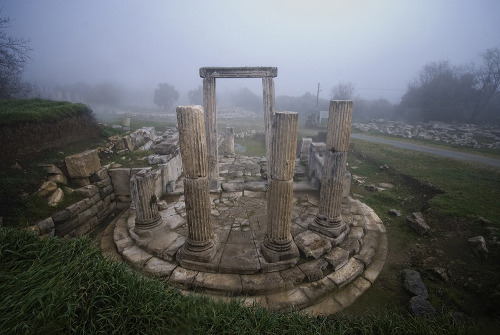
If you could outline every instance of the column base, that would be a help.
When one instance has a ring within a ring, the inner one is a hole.
[[[220,243],[218,236],[214,233],[214,237],[205,244],[200,246],[194,245],[188,241],[186,241],[179,251],[177,259],[181,265],[186,268],[192,268],[196,269],[199,268],[199,263],[207,263],[211,261],[215,256],[219,247]],[[189,267],[191,263],[192,267]]]
[[[341,217],[332,220],[326,217],[322,216],[317,216],[314,222],[310,223],[308,227],[309,230],[317,232],[330,238],[338,238],[341,234],[345,232],[347,226],[345,222],[343,221]]]
[[[286,246],[280,245],[276,245],[270,241],[266,238],[262,244],[260,249],[263,256],[267,262],[272,263],[293,260],[299,258],[299,252],[298,248],[292,239]]]
[[[135,223],[134,232],[140,237],[149,237],[153,236],[154,232],[155,229],[163,225],[163,220],[161,216],[158,216],[158,217],[148,221],[146,221],[138,222],[137,219]]]

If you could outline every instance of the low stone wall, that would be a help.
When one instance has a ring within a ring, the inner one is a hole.
[[[89,177],[92,184],[76,189],[75,192],[84,196],[85,198],[63,209],[58,211],[49,217],[38,222],[29,228],[32,231],[38,232],[40,236],[77,237],[83,236],[90,233],[113,212],[117,209],[116,198],[107,169],[103,167]]]
[[[131,177],[141,170],[150,170],[153,172],[155,180],[154,187],[154,194],[159,198],[175,190],[175,184],[183,170],[181,156],[179,150],[175,150],[172,154],[162,156],[165,163],[159,164],[157,168],[153,169],[152,167],[134,168],[116,168],[108,170],[111,178],[113,188],[115,192],[117,201],[117,207],[121,209],[130,207],[131,200],[130,181]]]

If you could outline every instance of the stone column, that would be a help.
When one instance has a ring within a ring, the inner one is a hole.
[[[283,261],[297,260],[299,256],[299,251],[292,239],[290,231],[290,225],[293,197],[293,181],[296,151],[298,118],[298,114],[290,112],[276,112],[274,116],[272,126],[273,134],[271,143],[271,160],[269,166],[269,174],[270,178],[267,208],[268,206],[267,227],[266,236],[261,246],[261,250],[263,255],[268,262],[273,263]]]
[[[208,160],[208,175],[210,186],[210,190],[216,192],[220,190],[218,163],[218,139],[217,132],[216,109],[216,85],[214,77],[208,77],[203,79],[203,98],[205,114],[205,125],[206,141]]]
[[[229,157],[233,157],[235,156],[234,147],[234,128],[232,127],[226,127],[225,141],[225,145],[224,147],[225,149],[224,156]]]
[[[273,77],[262,77],[263,95],[263,104],[264,110],[265,130],[266,151],[267,167],[267,171],[270,172],[270,164],[272,128],[272,119],[274,114],[275,106],[275,95],[274,82]],[[268,181],[270,181],[270,177],[268,177]]]
[[[348,231],[346,224],[342,219],[341,210],[344,177],[346,168],[347,153],[349,145],[353,103],[352,101],[331,101],[329,111],[326,144],[320,191],[319,209],[315,221],[309,225],[309,229],[321,233],[330,239],[333,245],[337,245],[343,241]]]
[[[209,190],[207,148],[203,109],[199,106],[179,106],[176,111],[179,130],[179,142],[185,176],[184,181],[184,192],[186,208],[188,229],[188,238],[178,254],[178,259],[182,266],[189,267],[195,267],[196,263],[205,263],[211,261],[216,254],[218,241],[213,231],[210,215],[211,210]]]
[[[154,192],[154,176],[151,172],[144,169],[138,172],[132,176],[130,181],[132,202],[136,210],[135,229],[136,234],[140,236],[149,235],[150,230],[157,227],[162,223],[162,219],[159,213],[157,203],[157,198]]]

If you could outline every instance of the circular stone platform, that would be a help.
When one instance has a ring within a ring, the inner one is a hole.
[[[300,251],[300,258],[297,265],[269,263],[261,256],[260,247],[266,232],[267,209],[266,192],[245,190],[211,195],[212,207],[211,217],[214,230],[221,243],[217,253],[212,261],[195,269],[182,268],[176,260],[176,253],[186,240],[187,226],[183,195],[171,200],[167,209],[160,212],[164,223],[153,231],[150,237],[139,237],[134,232],[135,210],[125,210],[109,229],[114,229],[112,234],[116,248],[125,261],[146,275],[161,278],[177,286],[187,293],[211,295],[218,299],[240,298],[246,305],[256,304],[271,309],[284,309],[292,307],[310,314],[332,314],[350,305],[373,283],[384,265],[387,251],[387,241],[385,227],[373,210],[358,200],[346,197],[342,206],[342,215],[350,229],[348,236],[340,245],[332,248],[328,240],[307,229],[309,223],[313,221],[318,210],[318,192],[294,192],[294,204],[292,214],[291,233]]]

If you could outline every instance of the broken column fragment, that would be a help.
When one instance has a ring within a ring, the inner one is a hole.
[[[149,170],[143,169],[132,176],[130,180],[130,184],[131,198],[136,211],[135,228],[134,230],[138,236],[144,236],[150,234],[151,230],[161,225],[162,221],[161,215],[159,213],[157,203],[157,198],[154,192],[154,184],[155,182],[153,173]]]
[[[210,217],[210,192],[208,174],[207,148],[203,110],[201,106],[178,106],[177,111],[177,118],[179,130],[179,142],[185,174],[184,185],[188,232],[188,238],[178,254],[178,259],[182,266],[187,268],[196,267],[196,263],[205,263],[211,261],[216,254],[218,241],[217,236],[214,234]]]
[[[298,260],[299,254],[298,248],[293,241],[290,233],[292,204],[293,198],[293,179],[295,163],[297,136],[298,114],[290,112],[275,112],[272,124],[271,161],[269,165],[269,172],[270,180],[269,184],[268,203],[267,229],[265,238],[261,246],[261,250],[263,255],[268,262],[273,263],[281,261],[287,261]]]
[[[324,161],[322,172],[319,207],[315,221],[309,225],[309,229],[322,234],[330,239],[333,246],[337,245],[343,241],[348,230],[346,223],[342,220],[341,209],[344,177],[346,168],[347,158],[347,153],[349,145],[353,103],[352,101],[331,101],[330,104]]]

